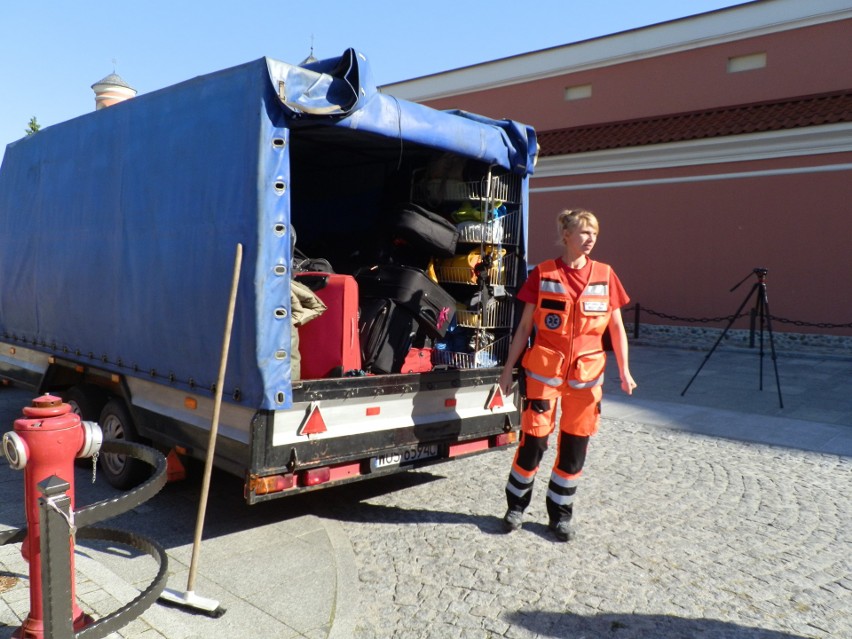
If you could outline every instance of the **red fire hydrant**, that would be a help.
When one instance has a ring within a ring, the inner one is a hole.
[[[14,432],[7,432],[3,438],[3,449],[11,468],[25,470],[25,503],[28,532],[22,544],[22,556],[29,562],[30,576],[30,614],[12,637],[42,639],[44,635],[44,617],[40,543],[39,492],[37,484],[54,475],[66,481],[71,486],[66,494],[70,500],[72,514],[74,507],[74,459],[80,457],[91,457],[100,450],[102,435],[99,425],[89,422],[82,422],[79,416],[73,413],[70,405],[63,403],[59,397],[44,395],[33,400],[32,405],[23,408],[24,417],[14,421]],[[74,538],[69,534],[71,570],[71,593],[74,631],[78,631],[93,621],[77,606],[74,583]]]

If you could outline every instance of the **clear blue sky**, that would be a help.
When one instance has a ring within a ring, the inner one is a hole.
[[[8,143],[22,137],[33,115],[44,128],[94,109],[92,84],[114,71],[142,94],[197,76],[266,56],[297,64],[309,54],[312,43],[317,58],[335,57],[350,46],[368,55],[375,82],[379,85],[604,35],[739,4],[746,0],[467,0],[375,0],[353,1],[231,0],[139,0],[135,2],[92,0],[0,0],[0,155]]]

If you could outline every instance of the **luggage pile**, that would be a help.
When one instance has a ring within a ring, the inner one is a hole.
[[[510,212],[502,201],[493,201],[476,192],[480,182],[471,187],[461,180],[425,180],[425,195],[412,192],[412,200],[387,210],[369,245],[362,248],[358,262],[344,266],[351,274],[319,273],[296,273],[295,278],[309,286],[329,309],[323,316],[300,328],[302,378],[307,379],[363,374],[417,373],[430,371],[437,365],[447,368],[497,367],[504,362],[512,323],[513,302],[505,289],[516,285],[512,256],[503,245],[517,246],[520,236],[517,205]],[[324,261],[299,255],[294,271],[307,264],[324,265]]]
[[[300,328],[300,347],[302,379],[312,379],[355,374],[359,371],[377,374],[426,372],[432,369],[432,340],[444,338],[456,312],[456,300],[421,268],[407,264],[384,263],[361,268],[352,275],[308,272],[296,273],[293,278],[309,287],[329,309],[323,315]],[[390,229],[395,244],[394,259],[420,264],[434,256],[452,256],[459,236],[455,225],[431,211],[412,203],[398,208]]]

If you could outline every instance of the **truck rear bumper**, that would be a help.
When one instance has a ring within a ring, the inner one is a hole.
[[[451,370],[415,375],[393,375],[351,379],[344,383],[325,380],[305,384],[294,392],[294,407],[285,411],[270,411],[256,415],[252,436],[254,456],[247,486],[247,499],[250,503],[335,482],[352,481],[375,475],[433,463],[514,443],[518,422],[515,397],[504,397],[497,388],[497,370]]]
[[[265,464],[256,466],[247,478],[245,496],[249,504],[316,489],[333,484],[340,484],[421,467],[514,444],[517,440],[516,413],[508,412],[475,418],[459,419],[427,425],[397,428],[390,432],[382,431],[322,440],[314,440],[266,449]]]

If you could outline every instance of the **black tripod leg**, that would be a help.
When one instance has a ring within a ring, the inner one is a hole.
[[[701,364],[687,384],[681,393],[682,397],[687,391],[719,344],[723,339],[734,322],[739,316],[753,294],[754,294],[758,287],[758,283],[756,282],[728,323],[719,337],[705,357]]]
[[[762,303],[765,310],[765,314],[769,338],[772,359],[773,363],[780,408],[784,407],[783,402],[777,363],[777,359],[771,322],[771,315],[769,309],[768,298],[766,292],[765,285],[761,291],[762,295]]]
[[[759,324],[759,391],[763,390],[764,339],[765,311],[764,303],[765,293],[763,285],[758,282],[758,294],[756,302],[756,308]]]

